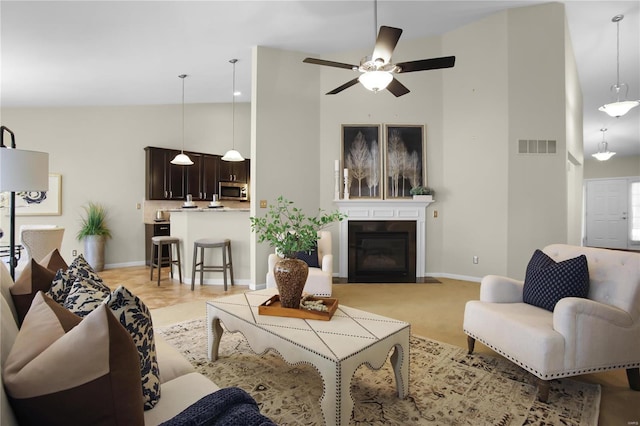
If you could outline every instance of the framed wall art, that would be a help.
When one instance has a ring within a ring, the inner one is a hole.
[[[426,186],[426,151],[423,125],[385,125],[385,149],[384,153],[385,163],[385,192],[384,196],[388,199],[401,198],[411,198],[410,189],[417,186]]]
[[[35,191],[29,192],[17,192],[15,197],[16,203],[16,216],[36,216],[61,215],[61,174],[49,174],[49,190],[40,192]]]
[[[342,151],[341,155],[343,167],[349,192],[349,198],[383,198],[383,173],[382,146],[380,136],[381,125],[342,125]]]

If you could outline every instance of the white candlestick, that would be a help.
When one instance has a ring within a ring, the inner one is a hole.
[[[348,170],[346,167],[343,172],[344,176],[344,200],[349,199],[349,185]]]
[[[339,169],[334,170],[334,200],[339,200],[340,198],[340,194],[341,190],[340,186],[341,182],[340,176]]]
[[[349,171],[346,167],[343,172],[345,178],[349,177],[348,176],[348,173]]]
[[[339,171],[340,167],[340,164],[338,159],[336,159],[334,163],[334,169],[335,171]]]

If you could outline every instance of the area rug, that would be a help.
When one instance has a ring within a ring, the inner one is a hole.
[[[363,365],[356,372],[351,384],[351,390],[355,405],[350,425],[585,425],[597,425],[600,400],[600,386],[569,379],[552,380],[548,404],[537,402],[535,378],[523,369],[499,357],[480,354],[468,355],[466,350],[455,346],[416,336],[410,336],[410,373],[409,396],[403,400],[398,399],[393,371],[389,361],[379,370],[372,370]],[[322,392],[321,377],[314,368],[305,364],[290,366],[271,350],[263,355],[254,355],[241,333],[224,333],[219,348],[219,359],[214,362],[207,361],[206,350],[207,344],[204,318],[158,328],[157,332],[184,354],[199,372],[205,375],[221,387],[238,386],[252,395],[259,404],[261,412],[280,425],[322,425],[322,416],[319,403]]]

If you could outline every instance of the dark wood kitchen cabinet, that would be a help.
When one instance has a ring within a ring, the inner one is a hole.
[[[145,192],[147,200],[186,200],[187,194],[191,194],[194,201],[205,200],[212,201],[213,194],[217,194],[219,181],[227,181],[232,180],[245,183],[249,183],[249,159],[242,162],[230,162],[222,161],[220,155],[209,154],[185,151],[194,163],[190,166],[180,166],[169,163],[181,151],[162,148],[145,147],[146,157],[146,188]]]
[[[161,149],[146,147],[146,198],[152,200],[157,200],[168,199],[179,200],[185,198],[185,181],[183,167],[169,163],[180,152],[176,150]]]
[[[250,168],[250,160],[245,159],[245,161],[239,162],[232,162],[224,161],[220,160],[220,166],[219,181],[234,181],[242,183],[248,183],[249,172]]]

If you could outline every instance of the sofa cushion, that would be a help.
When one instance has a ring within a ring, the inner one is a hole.
[[[18,316],[13,302],[13,298],[11,294],[11,289],[14,285],[14,282],[11,276],[6,264],[4,262],[0,262],[0,292],[6,303],[10,311],[14,318],[15,323],[18,324]]]
[[[110,293],[108,289],[105,290],[104,286],[96,283],[92,279],[77,277],[71,286],[68,294],[64,301],[63,306],[70,311],[81,317],[85,317],[103,303]]]
[[[41,260],[38,262],[42,265],[48,267],[46,268],[53,271],[57,271],[60,269],[66,269],[69,267],[59,252],[58,249],[54,249]]]
[[[164,383],[168,382],[180,376],[195,372],[193,365],[173,346],[163,339],[161,335],[154,334],[158,364],[163,367],[159,370],[160,376],[160,383],[162,384],[161,388],[164,396]]]
[[[18,322],[21,324],[30,307],[35,294],[40,291],[46,291],[51,287],[52,281],[56,273],[39,264],[36,260],[31,259],[16,281],[14,286],[10,289],[13,301],[18,317]]]
[[[296,258],[305,262],[309,267],[313,267],[318,268],[320,267],[318,256],[318,251],[317,244],[309,251],[300,251],[296,253]]]
[[[71,313],[42,293],[37,293],[4,366],[3,381],[15,414],[21,424],[65,425],[82,424],[144,425],[142,394],[140,384],[139,358],[134,344],[129,334],[104,305],[99,307],[83,319]]]
[[[119,321],[130,334],[136,346],[140,359],[142,388],[145,410],[153,408],[160,398],[160,377],[151,315],[148,309],[140,299],[121,285],[111,293],[104,302]]]
[[[560,299],[568,297],[577,297],[586,298],[589,290],[589,274],[586,256],[583,255],[556,263],[556,262],[540,250],[536,250],[527,266],[523,290],[523,302],[551,311],[555,310],[555,306]]]
[[[81,254],[79,255],[66,270],[58,270],[52,282],[51,287],[47,293],[47,295],[60,304],[64,303],[73,285],[77,278],[87,279],[91,280],[94,285],[102,288],[107,294],[111,290],[106,286],[101,278],[91,267]]]

